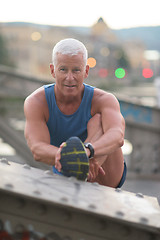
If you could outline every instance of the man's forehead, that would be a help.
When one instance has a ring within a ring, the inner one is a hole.
[[[67,65],[71,64],[79,66],[82,65],[82,66],[84,65],[83,56],[82,54],[72,55],[58,53],[57,58],[57,63],[60,65]]]

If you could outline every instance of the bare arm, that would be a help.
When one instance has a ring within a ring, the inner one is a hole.
[[[46,107],[45,103],[44,102],[43,93],[41,90],[42,94],[34,94],[29,97],[25,100],[24,107],[24,111],[26,119],[25,132],[25,136],[29,147],[33,155],[35,160],[46,163],[46,164],[53,165],[55,164],[55,156],[57,152],[58,148],[54,146],[50,145],[50,137],[46,121],[45,107]]]
[[[104,134],[97,140],[93,143],[93,146],[95,150],[95,158],[99,157],[100,156],[106,156],[112,153],[122,146],[123,146],[124,142],[125,124],[124,118],[123,117],[120,111],[120,107],[118,101],[112,94],[106,93],[100,90],[100,91],[95,92],[95,97],[93,101],[93,114],[98,113],[100,113],[102,118],[102,124],[103,132]]]

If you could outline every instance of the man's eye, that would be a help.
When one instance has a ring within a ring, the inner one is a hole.
[[[79,69],[74,69],[75,72],[79,72],[81,70]]]
[[[60,68],[60,71],[65,71],[67,69],[63,68]]]

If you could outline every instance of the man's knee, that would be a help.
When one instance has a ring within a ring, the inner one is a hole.
[[[89,141],[93,140],[91,141],[96,141],[97,139],[103,135],[103,131],[101,119],[101,114],[95,114],[89,121],[87,125],[87,133],[88,135],[87,140]]]
[[[94,115],[89,121],[87,125],[87,128],[91,128],[97,126],[102,127],[102,125],[101,114],[98,113]]]

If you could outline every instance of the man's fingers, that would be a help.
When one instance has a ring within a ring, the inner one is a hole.
[[[98,174],[99,170],[99,166],[97,162],[96,161],[91,159],[89,163],[89,176],[88,180],[93,181],[94,181]]]
[[[104,176],[105,174],[105,173],[104,169],[100,166],[99,165],[95,160],[90,160],[89,168],[89,172],[88,181],[93,182],[96,178],[98,175],[99,174]]]
[[[101,167],[99,167],[99,174],[102,174],[104,177],[105,173],[105,172],[103,168]]]
[[[91,181],[91,174],[90,170],[88,176],[87,180],[90,181]]]
[[[55,167],[60,173],[61,169],[61,165],[60,162],[59,162],[61,157],[60,152],[61,152],[61,148],[59,148],[56,155],[55,160]]]
[[[65,144],[65,142],[64,142],[60,145],[60,149],[62,149],[62,148]]]
[[[91,164],[90,162],[89,169],[90,180],[91,182],[94,177],[94,170],[92,162]]]
[[[61,165],[59,161],[57,163],[56,161],[55,167],[60,173],[61,170]]]

